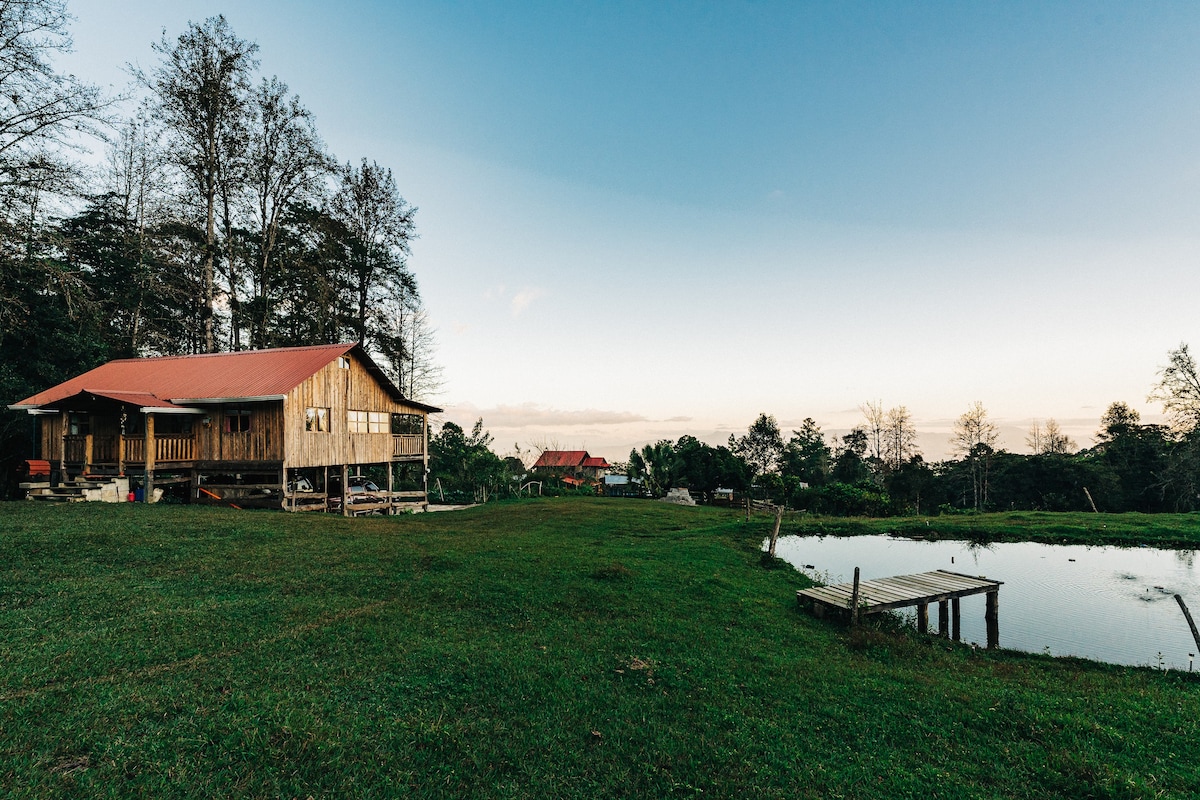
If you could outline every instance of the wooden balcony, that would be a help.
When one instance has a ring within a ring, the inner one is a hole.
[[[425,440],[423,434],[398,434],[393,436],[393,459],[423,458],[425,451]]]

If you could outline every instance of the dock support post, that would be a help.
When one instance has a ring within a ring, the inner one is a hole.
[[[1182,611],[1189,626],[1192,635],[1198,649],[1200,649],[1200,634],[1187,606],[1180,594],[1175,594],[1174,596]]]
[[[943,600],[938,602],[939,612],[939,636],[943,638],[950,638],[949,619],[949,600]]]
[[[859,619],[859,605],[860,583],[860,568],[855,566],[851,604],[851,626],[857,626]]]
[[[919,633],[924,634],[928,632],[929,618],[927,603],[918,603],[916,607],[917,609],[917,628]]]
[[[987,634],[987,646],[989,649],[999,647],[998,617],[998,590],[986,592],[986,598],[985,619]]]
[[[952,637],[953,641],[960,641],[960,598],[952,598],[951,604],[952,608]]]

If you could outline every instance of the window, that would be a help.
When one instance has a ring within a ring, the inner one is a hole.
[[[250,431],[250,420],[251,418],[249,409],[232,408],[225,411],[224,420],[224,431],[230,433],[242,433]]]
[[[352,411],[347,411],[348,417],[348,429],[350,433],[388,433],[390,428],[389,414],[385,412]]]
[[[403,414],[397,413],[392,415],[392,433],[396,435],[419,435],[424,433],[424,416],[417,414]]]
[[[69,415],[69,435],[87,435],[91,433],[90,426],[90,416],[83,414],[75,414],[73,413]]]
[[[349,369],[350,365],[350,359],[345,356],[340,356],[338,359],[339,368],[344,369]]]
[[[305,430],[313,432],[329,432],[330,428],[329,409],[318,407],[307,407],[305,414]]]

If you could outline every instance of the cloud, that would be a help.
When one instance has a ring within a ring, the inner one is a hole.
[[[446,409],[445,415],[449,418],[474,420],[483,417],[485,427],[508,428],[598,425],[616,425],[649,422],[647,417],[630,412],[591,409],[575,410],[564,410],[547,408],[531,403],[514,406],[499,406],[487,409],[481,409],[471,404],[454,405]]]
[[[514,317],[519,316],[535,301],[546,294],[545,290],[535,287],[527,287],[518,292],[512,299],[511,304],[512,313]]]

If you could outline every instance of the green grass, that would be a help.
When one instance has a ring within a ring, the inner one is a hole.
[[[826,535],[843,536],[885,534],[927,539],[956,539],[980,541],[1031,541],[1055,544],[1146,546],[1174,549],[1200,549],[1200,513],[1187,514],[1004,512],[976,514],[965,513],[934,516],[883,518],[856,518],[791,515],[780,535]]]
[[[793,593],[808,582],[792,569],[764,569],[757,550],[771,523],[765,516],[744,524],[735,512],[644,502],[563,498],[499,505],[455,513],[364,519],[166,506],[0,504],[0,795],[7,797],[521,797],[1188,798],[1200,795],[1200,681],[1191,675],[972,649],[901,632],[866,628],[853,633],[797,611]]]

